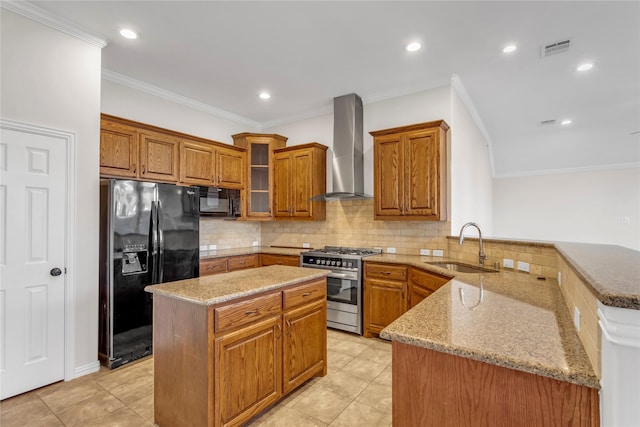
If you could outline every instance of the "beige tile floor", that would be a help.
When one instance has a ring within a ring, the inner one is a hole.
[[[385,341],[361,337],[329,329],[328,334],[328,375],[322,378],[313,378],[280,402],[249,423],[250,427],[287,426],[303,427],[308,426],[391,427],[391,345]],[[153,426],[153,358],[147,359],[111,371],[102,367],[99,372],[68,382],[61,382],[0,402],[0,427],[63,426],[119,426],[126,427]]]

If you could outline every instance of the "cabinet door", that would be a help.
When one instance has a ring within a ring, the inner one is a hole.
[[[403,214],[404,208],[404,152],[400,136],[396,134],[383,136],[375,138],[374,151],[374,179],[375,216],[399,216]]]
[[[326,300],[323,299],[310,304],[304,305],[299,308],[291,310],[284,315],[284,332],[283,351],[284,361],[283,374],[284,394],[295,388],[313,376],[326,374]]]
[[[417,286],[409,286],[410,291],[409,294],[408,308],[412,308],[432,294],[433,293],[429,289]]]
[[[291,173],[290,180],[291,190],[292,216],[296,217],[309,218],[313,216],[312,205],[310,198],[314,196],[312,193],[313,169],[313,150],[300,150],[302,151],[292,153],[291,160]]]
[[[278,153],[274,155],[274,184],[273,188],[274,200],[274,207],[273,209],[275,217],[288,217],[292,216],[291,194],[290,175],[291,177],[291,155],[288,153]]]
[[[242,189],[244,188],[244,178],[246,173],[245,168],[245,153],[220,147],[217,147],[217,166],[216,168],[218,177],[217,181],[217,185],[225,188]]]
[[[191,185],[202,185],[204,186],[215,185],[215,176],[214,172],[215,156],[216,155],[215,148],[211,145],[190,141],[182,141],[180,145],[180,159],[181,163],[180,172],[180,182]]]
[[[140,134],[140,178],[154,181],[177,182],[179,176],[178,172],[179,164],[179,140],[174,137],[157,133],[145,132]]]
[[[136,178],[138,171],[138,133],[135,128],[117,124],[102,120],[101,122],[100,145],[100,176],[111,176],[129,178]]]
[[[403,314],[406,310],[406,282],[387,281],[375,279],[367,279],[365,282],[365,328],[368,333],[374,333],[378,334],[387,326]]]
[[[406,134],[403,138],[404,148],[404,196],[405,202],[404,215],[438,215],[439,196],[438,192],[439,186],[439,176],[438,167],[439,163],[438,134],[438,129],[431,129]]]
[[[216,425],[222,426],[231,425],[240,425],[254,416],[279,399],[282,394],[281,368],[282,364],[281,317],[277,316],[233,333],[226,334],[215,340],[216,367],[215,378],[215,411],[217,419]]]

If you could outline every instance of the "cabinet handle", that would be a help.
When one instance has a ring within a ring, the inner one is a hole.
[[[144,175],[146,172],[146,165],[143,165],[142,172]]]
[[[291,324],[290,320],[287,320],[286,323],[287,326],[286,335],[290,335],[291,333],[290,328],[291,330]]]
[[[392,272],[388,272],[384,271],[386,272],[380,272],[385,275],[390,275],[391,273]]]
[[[277,329],[276,338],[279,339],[280,339],[281,335],[281,327],[279,323],[277,324],[276,325]]]
[[[215,178],[214,175],[211,175],[210,181],[213,182],[215,182]]]
[[[245,312],[245,315],[252,315],[257,314],[259,313],[259,309],[253,309],[255,310],[250,310]]]
[[[311,295],[313,293],[311,292],[306,292],[302,294],[302,297],[307,297]]]
[[[133,166],[133,171],[135,174],[137,170],[137,166],[135,163]]]

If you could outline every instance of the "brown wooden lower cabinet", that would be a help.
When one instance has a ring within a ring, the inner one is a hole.
[[[327,371],[326,328],[326,278],[305,282],[285,288],[281,291],[271,291],[210,306],[201,305],[158,294],[153,297],[154,357],[154,422],[160,426],[237,426],[243,424],[313,376],[325,376]]]
[[[300,256],[288,255],[272,254],[268,254],[264,253],[260,255],[261,260],[260,264],[261,266],[278,265],[299,266],[300,262]]]
[[[599,405],[598,390],[574,384],[439,352],[394,341],[392,345],[392,423],[394,427],[448,427],[457,427],[566,426],[599,427]]]
[[[410,266],[394,263],[366,262],[364,269],[364,313],[363,320],[365,337],[377,336],[388,325],[448,282],[451,278]]]

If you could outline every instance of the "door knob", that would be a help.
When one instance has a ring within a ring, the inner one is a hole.
[[[61,269],[56,267],[50,270],[50,275],[55,277],[56,276],[60,276],[62,274],[62,270]]]

